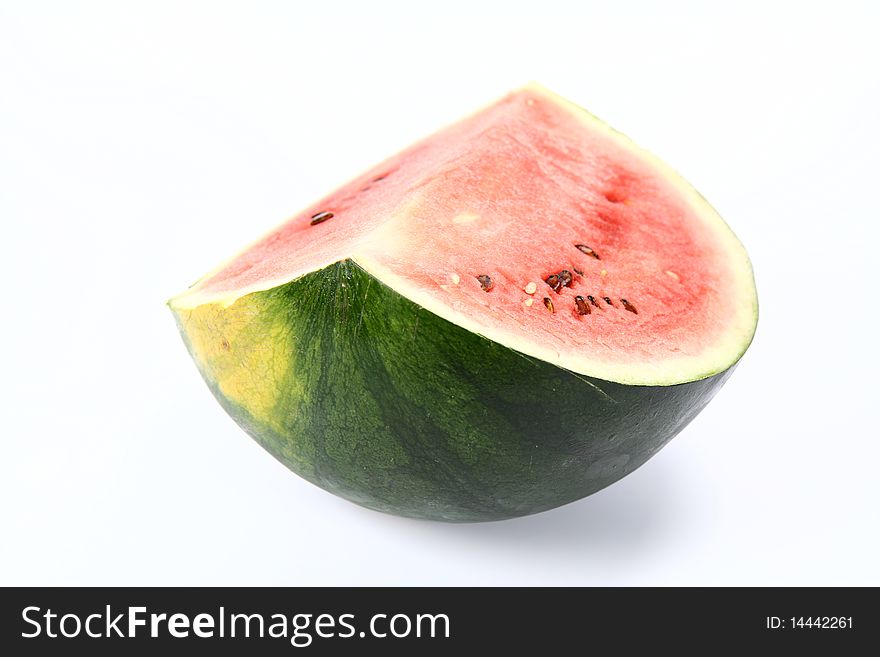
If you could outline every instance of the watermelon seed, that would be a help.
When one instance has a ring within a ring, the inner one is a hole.
[[[492,280],[488,275],[483,274],[476,277],[480,284],[483,291],[488,292],[495,286]]]
[[[573,270],[580,276],[584,276],[584,272],[576,267],[573,267]]]
[[[559,292],[562,286],[562,284],[557,274],[552,274],[545,279],[545,281],[555,292]]]
[[[460,283],[460,276],[455,273],[451,273],[450,278],[451,282],[456,285]]]
[[[533,303],[533,299],[532,298],[528,298],[524,300],[524,305],[527,307],[531,307]]]
[[[543,302],[546,308],[552,313],[554,313],[554,306],[552,300],[548,297],[544,297]]]
[[[575,303],[578,315],[589,315],[591,312],[589,305],[588,305],[583,297],[579,295],[575,297]]]
[[[227,339],[224,336],[221,341],[221,346],[223,350],[228,351],[230,348],[230,344]]]
[[[584,244],[576,244],[575,247],[583,253],[596,259],[600,259],[599,254],[590,247]]]
[[[310,225],[314,226],[334,217],[334,215],[332,212],[324,211],[315,214],[311,218]]]
[[[479,219],[479,215],[471,212],[464,212],[459,214],[452,218],[452,223],[458,225],[469,224]]]
[[[394,171],[389,171],[373,178],[362,187],[360,191],[366,191],[370,189],[374,184],[379,182],[383,180],[390,175]]]
[[[566,269],[562,269],[558,274],[559,282],[562,286],[571,287],[572,281],[572,275],[570,271]]]
[[[587,298],[594,307],[600,308],[600,306],[596,300],[592,295],[588,295]]]
[[[635,313],[633,314],[638,314],[638,312],[635,307],[631,304],[625,299],[620,299],[621,302],[624,308],[629,311]]]
[[[610,298],[606,296],[602,298],[607,304],[613,307],[613,304]]]
[[[525,293],[530,294],[530,295],[535,293],[537,289],[537,285],[533,282],[528,282],[524,288]]]

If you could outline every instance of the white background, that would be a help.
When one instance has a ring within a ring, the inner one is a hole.
[[[723,3],[678,4],[444,1],[430,10],[418,2],[50,3],[0,1],[0,218],[2,222],[2,455],[0,459],[0,584],[605,584],[880,584],[880,432],[877,428],[880,147],[880,54],[876,3]],[[732,380],[703,414],[644,468],[591,498],[529,518],[483,525],[445,525],[389,517],[343,502],[292,475],[247,437],[216,404],[189,359],[164,301],[263,232],[377,161],[532,78],[594,111],[678,168],[724,215],[749,249],[756,269],[762,312],[756,340]]]

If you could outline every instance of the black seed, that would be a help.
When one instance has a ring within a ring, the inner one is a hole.
[[[608,305],[613,306],[613,304],[610,298],[606,296],[602,298]]]
[[[482,274],[482,275],[475,276],[480,283],[482,289],[487,292],[491,290],[494,286],[492,279],[488,275]]]
[[[596,300],[592,295],[588,295],[587,298],[593,306],[599,308],[600,306]]]
[[[310,225],[316,225],[334,217],[334,214],[331,212],[324,211],[316,214],[311,217]]]
[[[552,313],[554,313],[554,306],[552,300],[548,297],[543,297],[543,302],[546,308]]]
[[[572,282],[573,278],[571,272],[566,269],[562,269],[558,275],[560,286],[571,287]]]
[[[624,308],[625,309],[633,313],[638,314],[638,312],[636,308],[629,302],[625,299],[620,299],[621,302]]]
[[[600,259],[598,253],[588,246],[584,244],[576,244],[575,247],[583,253],[596,259]]]
[[[560,290],[562,286],[562,282],[560,280],[558,275],[552,274],[545,279],[545,281],[556,293]]]
[[[591,313],[591,309],[582,296],[579,295],[575,297],[575,302],[576,308],[578,315],[588,315]]]
[[[584,276],[584,272],[576,267],[573,267],[574,272],[581,276]]]

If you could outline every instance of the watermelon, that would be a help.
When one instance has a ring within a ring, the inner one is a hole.
[[[495,520],[535,513],[582,498],[610,484],[642,465],[695,417],[727,379],[752,340],[757,320],[757,299],[750,262],[741,243],[707,202],[669,167],[585,111],[537,85],[530,85],[390,158],[297,215],[169,302],[189,351],[213,394],[241,427],[287,467],[318,486],[363,506],[399,515],[449,521]]]

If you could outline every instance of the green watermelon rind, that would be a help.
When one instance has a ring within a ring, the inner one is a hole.
[[[528,356],[452,323],[401,295],[350,260],[343,260],[280,286],[244,296],[233,303],[248,304],[248,323],[229,345],[220,333],[213,337],[231,351],[263,349],[282,378],[269,383],[254,372],[253,389],[274,385],[272,405],[259,408],[225,393],[207,359],[196,351],[190,338],[194,328],[189,310],[172,307],[184,338],[212,392],[236,422],[281,463],[314,484],[368,508],[410,517],[459,522],[497,520],[536,513],[588,496],[635,470],[684,428],[712,398],[736,366],[695,381],[669,386],[629,385],[591,378]]]

